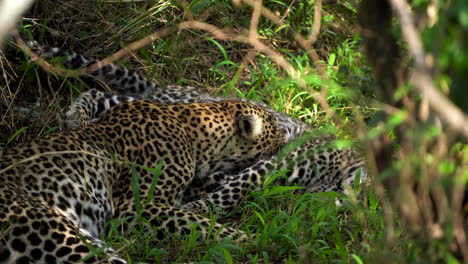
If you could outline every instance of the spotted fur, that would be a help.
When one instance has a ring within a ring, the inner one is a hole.
[[[105,93],[93,90],[84,93],[79,97],[71,108],[66,114],[65,123],[65,127],[80,127],[91,122],[105,113],[113,106],[120,103],[144,99],[164,103],[181,103],[214,102],[222,101],[228,99],[233,99],[254,104],[263,108],[272,113],[285,133],[287,142],[299,136],[305,132],[311,130],[311,127],[303,122],[276,111],[264,104],[243,98],[228,98],[211,95],[201,87],[179,86],[172,85],[166,86],[159,86],[155,83],[149,80],[144,78],[139,74],[120,65],[112,63],[104,65],[97,59],[91,59],[79,54],[64,51],[56,47],[52,47],[41,45],[34,41],[27,41],[28,45],[39,55],[45,58],[49,58],[64,57],[63,66],[69,69],[77,69],[97,64],[96,69],[81,77],[93,87],[95,82],[100,82],[105,84],[120,94]]]
[[[105,231],[105,223],[112,219],[125,219],[124,232],[137,222],[137,208],[141,208],[141,216],[147,220],[149,231],[157,230],[159,237],[161,229],[178,235],[190,232],[194,223],[205,238],[212,222],[198,214],[177,208],[183,192],[194,179],[201,179],[215,172],[231,170],[221,164],[230,164],[240,169],[248,167],[260,159],[273,155],[284,142],[284,136],[272,114],[260,107],[239,101],[224,101],[213,103],[183,104],[159,104],[148,101],[136,101],[119,104],[92,125],[76,129],[71,129],[38,138],[21,146],[5,150],[0,159],[0,224],[1,228],[0,251],[0,263],[73,263],[88,256],[84,263],[95,263],[106,260],[112,263],[127,263],[108,248],[103,250],[104,256],[90,256],[89,244],[99,247],[105,244],[98,239]],[[213,230],[220,237],[246,238],[240,231],[214,223]],[[146,168],[155,168],[162,161],[161,173],[156,183],[154,192],[150,193],[154,173]],[[139,197],[142,204],[138,205],[135,197]],[[137,189],[132,188],[137,183]]]
[[[286,185],[298,185],[302,192],[310,192],[331,191],[346,192],[345,186],[353,184],[358,170],[362,181],[368,181],[367,172],[363,158],[355,150],[332,148],[333,142],[333,137],[317,137],[304,144],[300,145],[281,160],[278,156],[265,159],[247,169],[240,171],[226,163],[222,165],[231,168],[230,172],[218,171],[202,179],[195,179],[183,195],[183,202],[188,203],[183,208],[206,214],[208,207],[215,205],[227,210],[235,206],[247,190],[258,190],[262,185],[265,176],[279,170],[288,170],[289,179],[277,182]],[[122,94],[114,94],[101,92],[95,89],[89,90],[81,95],[66,114],[65,123],[66,127],[80,127],[91,124],[115,105],[125,102],[139,100],[143,98],[165,103],[180,102],[184,103],[197,102],[214,102],[224,99],[209,94],[201,88],[192,87],[170,86],[160,87],[144,79],[138,74],[123,67],[113,64],[100,67],[89,75],[108,84]],[[262,104],[253,102],[273,114],[286,135],[286,140],[290,141],[306,132],[311,130],[310,126],[283,114],[275,111]],[[66,57],[64,63],[65,67],[73,69],[97,63],[97,60],[91,60],[78,54],[62,52],[60,49],[43,47],[36,44],[38,53],[46,57],[57,57],[58,53]]]
[[[275,180],[276,184],[287,186],[298,186],[296,193],[312,193],[332,191],[347,194],[355,185],[355,180],[359,179],[360,184],[369,183],[370,179],[367,172],[365,159],[354,149],[337,147],[334,136],[316,136],[284,153],[283,151],[271,157],[260,161],[248,168],[238,173],[230,174],[223,172],[217,172],[208,177],[212,181],[195,184],[197,186],[201,186],[199,190],[186,192],[184,200],[188,202],[180,208],[202,214],[207,214],[210,208],[217,207],[223,212],[227,212],[236,207],[248,191],[257,191],[263,188],[266,176],[270,176],[277,172],[286,171],[285,177],[280,177]]]

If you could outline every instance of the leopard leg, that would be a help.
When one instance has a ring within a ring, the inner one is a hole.
[[[86,230],[78,228],[77,224],[56,210],[42,204],[33,200],[15,201],[7,205],[0,205],[0,211],[6,212],[6,218],[0,217],[0,263],[76,263],[81,259],[85,263],[107,263],[122,264],[127,262],[115,254],[113,248],[105,247],[103,242],[93,236]]]
[[[212,192],[197,200],[185,204],[181,206],[182,209],[204,215],[208,213],[211,207],[214,206],[221,209],[222,213],[225,213],[237,206],[248,191],[254,191],[262,189],[263,178],[267,171],[264,167],[269,163],[265,161],[261,161],[254,165],[233,176],[226,176],[227,181]]]
[[[187,203],[201,198],[205,196],[214,191],[222,185],[226,184],[230,180],[230,176],[223,172],[217,172],[201,179],[195,178],[188,187],[187,187],[182,196],[182,203]]]
[[[69,128],[75,128],[82,127],[88,124],[93,123],[100,117],[106,113],[114,106],[121,103],[139,100],[141,98],[122,95],[116,95],[114,94],[101,92],[95,89],[91,89],[81,94],[70,108],[65,114],[64,127]]]
[[[354,186],[354,181],[359,171],[360,177],[360,182],[365,182],[369,178],[365,169],[365,161],[357,154],[350,150],[344,149],[333,149],[329,139],[325,139],[316,138],[305,144],[298,147],[284,157],[273,157],[267,160],[263,160],[237,174],[229,176],[230,180],[222,184],[216,190],[197,200],[191,201],[181,206],[183,209],[202,214],[207,214],[212,206],[220,208],[222,213],[225,213],[238,205],[248,190],[258,190],[262,187],[265,176],[274,171],[286,171],[286,177],[280,177],[275,180],[276,184],[299,187],[294,192],[298,194],[307,193],[327,192],[330,191],[341,192],[350,195],[346,186]]]
[[[157,237],[162,238],[166,232],[169,233],[179,235],[189,235],[193,230],[201,232],[201,239],[209,239],[213,238],[219,241],[228,237],[238,241],[243,241],[248,239],[248,237],[243,231],[222,225],[193,212],[191,212],[162,203],[150,203],[142,209],[141,218],[145,219],[142,223],[151,225],[149,227],[152,232],[157,232]],[[125,209],[117,210],[116,214],[113,218],[118,219],[131,219],[125,226],[123,231],[128,232],[130,227],[138,225],[136,209],[135,211],[132,206],[125,206]]]

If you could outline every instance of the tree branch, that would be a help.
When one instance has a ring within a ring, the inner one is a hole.
[[[468,138],[468,117],[442,93],[434,86],[434,81],[431,76],[430,71],[430,67],[426,62],[426,57],[420,37],[414,25],[413,16],[409,13],[410,8],[408,4],[405,0],[389,0],[396,14],[399,18],[404,37],[408,44],[410,54],[414,58],[415,68],[411,80],[414,86],[428,101],[430,105],[442,120],[446,122],[451,128]]]

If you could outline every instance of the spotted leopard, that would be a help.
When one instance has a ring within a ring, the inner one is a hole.
[[[93,255],[89,245],[100,246],[105,245],[99,239],[105,231],[105,223],[112,219],[126,219],[121,229],[128,230],[141,217],[145,218],[148,229],[161,235],[160,230],[178,234],[190,233],[194,222],[204,238],[210,228],[221,237],[245,239],[245,235],[238,230],[215,223],[210,227],[212,221],[197,214],[176,207],[184,191],[194,179],[202,179],[207,175],[225,170],[218,163],[232,163],[244,168],[253,164],[260,159],[273,155],[284,142],[284,135],[272,114],[261,107],[238,101],[224,101],[212,103],[180,104],[160,104],[148,101],[134,101],[117,105],[93,124],[81,128],[65,130],[38,138],[21,146],[5,150],[0,158],[0,224],[1,228],[0,251],[0,263],[74,263],[81,260],[85,263],[97,263],[103,261],[114,263],[127,263],[110,248],[101,249],[105,256]],[[154,168],[161,164],[160,176],[155,180],[153,171],[146,168]]]
[[[276,183],[282,185],[294,185],[302,188],[296,193],[307,192],[312,193],[330,191],[340,192],[348,194],[347,186],[352,187],[358,174],[361,183],[369,183],[370,179],[367,174],[365,159],[355,150],[351,148],[338,148],[334,146],[335,138],[331,136],[322,136],[312,137],[308,135],[305,143],[294,148],[286,155],[280,153],[270,158],[264,159],[247,169],[241,171],[227,163],[222,165],[231,168],[230,172],[219,171],[202,179],[195,179],[183,195],[182,208],[204,214],[208,213],[208,208],[215,206],[223,209],[223,211],[228,211],[236,206],[248,190],[253,191],[261,189],[266,176],[278,171],[288,171],[288,179],[281,178]],[[70,120],[74,124],[85,125],[91,117],[102,111],[96,106],[103,105],[102,109],[107,109],[111,107],[113,102],[119,102],[129,100],[135,100],[139,98],[105,93],[93,89],[81,95],[73,106],[71,111],[67,112],[66,120]],[[69,113],[81,113],[81,116],[74,116]]]
[[[257,105],[267,110],[273,114],[284,131],[286,136],[286,140],[289,141],[312,129],[309,125],[280,112],[276,111],[264,104],[243,98],[226,97],[214,96],[201,87],[181,86],[170,85],[166,86],[159,86],[155,83],[142,77],[139,73],[135,72],[117,64],[111,63],[104,65],[97,59],[93,58],[88,58],[82,55],[65,51],[57,47],[53,47],[42,45],[34,41],[25,41],[31,49],[40,56],[47,59],[53,58],[64,57],[63,66],[68,69],[77,69],[87,67],[97,63],[96,69],[83,75],[82,78],[92,86],[97,82],[103,83],[119,93],[120,94],[105,93],[95,90],[91,90],[82,94],[66,114],[64,127],[80,127],[92,122],[107,111],[113,106],[120,103],[144,99],[164,103],[185,103],[208,102],[216,102],[231,99],[245,102]]]
[[[276,182],[283,185],[297,185],[307,192],[335,191],[347,193],[345,186],[353,186],[357,170],[361,170],[361,182],[369,180],[363,157],[356,151],[350,148],[346,149],[341,149],[334,147],[334,136],[320,136],[316,138],[307,136],[308,140],[294,149],[286,156],[282,155],[283,161],[277,155],[263,160],[242,172],[235,166],[231,166],[230,161],[221,165],[226,168],[230,168],[229,172],[220,171],[201,179],[195,179],[183,195],[182,203],[192,202],[208,194],[207,200],[210,205],[230,204],[229,209],[235,206],[247,190],[259,190],[266,176],[276,171],[288,170],[289,180]],[[66,122],[71,120],[74,124],[84,125],[83,121],[77,122],[77,120],[83,120],[87,122],[93,114],[101,111],[95,107],[103,104],[105,109],[111,106],[112,102],[138,99],[125,96],[104,93],[94,89],[82,94],[73,106],[71,111],[67,112]],[[227,179],[232,180],[246,178],[242,188],[233,188]],[[184,206],[183,208],[190,209],[196,205],[196,210],[206,214],[207,206],[200,209],[198,203],[207,204],[201,201]],[[92,113],[83,111],[79,117],[69,113],[79,113],[78,108]],[[241,189],[241,195],[236,194]]]
[[[266,175],[279,170],[288,170],[289,180],[278,181],[279,184],[294,185],[300,186],[303,192],[335,191],[347,193],[345,186],[353,184],[356,176],[356,171],[360,171],[361,182],[369,180],[364,160],[360,154],[351,149],[341,149],[333,148],[333,137],[321,136],[295,148],[285,158],[286,162],[281,160],[276,156],[264,160],[243,171],[239,171],[228,163],[222,165],[231,168],[230,172],[220,171],[202,179],[195,179],[183,195],[184,208],[206,213],[209,204],[219,206],[225,209],[234,207],[248,189],[255,190],[259,189]],[[137,73],[115,64],[110,64],[99,68],[88,74],[107,84],[123,94],[106,93],[93,89],[81,94],[65,116],[65,127],[79,127],[93,123],[96,119],[114,106],[123,102],[134,101],[144,98],[165,103],[179,102],[183,103],[198,102],[215,102],[225,98],[211,95],[201,88],[193,87],[169,86],[160,87],[153,83],[143,78]],[[81,55],[65,52],[59,49],[39,45],[33,42],[30,46],[37,52],[46,58],[65,56],[64,66],[73,69],[87,66],[99,62],[94,59],[89,59]],[[290,141],[312,129],[306,124],[274,110],[260,103],[252,102],[273,113],[286,136],[286,140]],[[238,181],[242,181],[241,187],[232,185],[237,185]],[[246,101],[246,99],[235,99]]]

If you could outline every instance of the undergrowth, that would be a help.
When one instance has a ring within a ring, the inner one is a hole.
[[[289,77],[270,57],[257,53],[253,56],[247,55],[254,50],[247,45],[230,41],[216,40],[199,31],[191,30],[175,32],[131,54],[119,63],[136,70],[161,85],[170,84],[204,86],[219,95],[234,95],[264,102],[273,108],[318,127],[327,127],[339,133],[328,114],[332,110],[347,122],[353,109],[371,109],[361,98],[365,93],[369,95],[372,82],[358,47],[359,41],[354,24],[355,8],[344,3],[331,4],[323,17],[323,34],[316,44],[316,49],[325,63],[329,79],[325,80],[318,75],[307,53],[290,40],[289,27],[307,34],[313,14],[313,4],[274,1],[265,5],[284,18],[286,25],[281,28],[267,20],[260,21],[259,33],[302,74],[307,86],[318,92],[324,86],[330,87],[326,98],[332,109],[323,109],[297,79]],[[185,238],[170,236],[160,241],[142,228],[137,227],[124,237],[118,231],[125,219],[110,221],[108,234],[103,239],[124,257],[146,263],[181,263],[193,261],[201,263],[338,263],[361,262],[372,250],[372,245],[382,237],[383,221],[377,199],[372,193],[363,201],[346,201],[342,207],[335,206],[336,193],[296,195],[287,190],[271,190],[278,187],[267,186],[262,192],[252,193],[234,213],[222,218],[213,212],[211,219],[235,226],[257,237],[252,242],[237,244],[227,240],[221,243],[197,241],[200,235],[195,232]],[[197,1],[187,5],[162,0],[156,4],[138,3],[113,4],[102,1],[89,2],[71,1],[61,4],[54,1],[45,1],[35,6],[20,29],[38,41],[91,56],[106,57],[131,42],[144,37],[159,27],[180,22],[190,16],[224,28],[228,27],[241,32],[249,26],[251,14],[250,8],[236,8],[228,1]],[[2,95],[3,121],[6,125],[1,133],[0,144],[10,146],[56,130],[62,122],[60,114],[73,99],[88,88],[83,82],[74,78],[46,74],[24,54],[13,49],[5,56],[12,69],[4,67],[5,72],[11,73],[10,79],[1,81],[7,86]],[[24,108],[24,114],[17,111],[19,107]]]
[[[300,74],[300,78],[292,78],[272,58],[256,51],[249,45],[231,40],[215,39],[203,31],[194,29],[176,30],[140,49],[132,51],[118,62],[141,73],[161,85],[170,84],[202,86],[219,95],[234,95],[264,102],[273,108],[312,125],[346,137],[357,137],[361,124],[356,115],[374,125],[376,108],[372,103],[376,88],[360,46],[361,40],[357,31],[355,1],[325,1],[322,8],[320,35],[313,46],[320,60],[312,61],[308,50],[303,49],[292,37],[291,30],[304,35],[310,34],[314,15],[314,1],[289,1],[281,0],[262,3],[281,19],[281,26],[261,17],[258,26],[258,34]],[[362,199],[344,198],[335,193],[297,195],[286,189],[282,190],[275,186],[267,186],[262,191],[251,193],[235,211],[223,219],[213,211],[211,218],[255,235],[255,239],[246,243],[237,244],[227,240],[220,243],[211,241],[199,242],[195,231],[187,237],[166,236],[162,241],[143,229],[135,228],[129,235],[120,236],[119,227],[125,219],[110,221],[108,234],[103,238],[124,257],[143,263],[181,263],[194,261],[200,263],[386,263],[419,262],[416,258],[422,254],[415,243],[406,237],[404,228],[397,223],[392,230],[396,242],[389,247],[382,206],[372,189]],[[189,3],[182,1],[49,1],[38,1],[22,22],[20,30],[42,43],[53,45],[90,56],[106,57],[136,40],[146,37],[157,29],[192,19],[200,20],[235,33],[245,33],[251,24],[252,9],[246,6],[235,6],[231,1],[200,0]],[[0,110],[1,114],[0,148],[11,147],[32,138],[59,130],[62,123],[61,114],[77,95],[90,88],[80,80],[43,72],[27,55],[10,46],[6,53],[0,55],[1,78]],[[394,124],[371,128],[367,140],[378,134],[390,131],[401,121],[396,115]],[[323,94],[328,106],[319,103],[313,93]],[[317,63],[322,64],[325,74],[317,72]],[[337,196],[344,201],[342,206],[335,206]],[[447,252],[447,259],[453,260]]]

